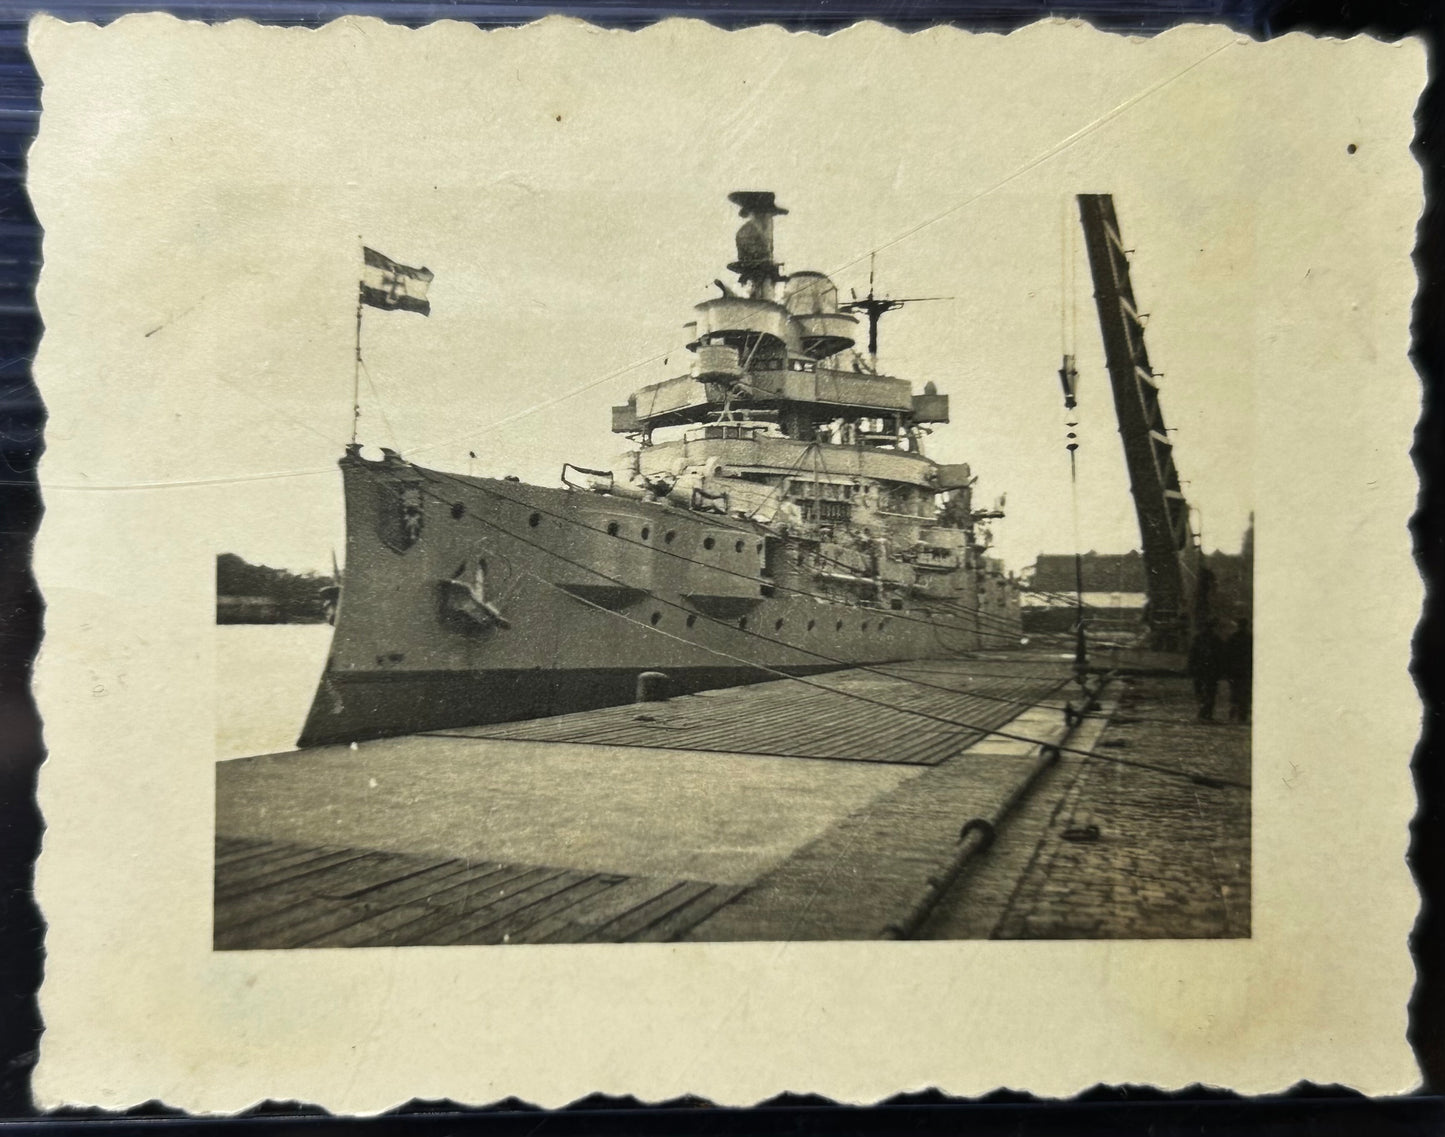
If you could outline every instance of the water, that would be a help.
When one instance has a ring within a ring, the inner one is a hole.
[[[324,667],[333,629],[327,624],[287,625],[237,625],[217,625],[217,759],[223,759],[293,750]]]

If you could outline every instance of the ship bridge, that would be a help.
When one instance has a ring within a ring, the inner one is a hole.
[[[639,388],[624,405],[613,407],[613,432],[649,436],[657,428],[710,422],[726,412],[774,414],[784,434],[812,441],[820,424],[834,420],[882,419],[885,425],[870,433],[884,434],[891,440],[907,436],[913,425],[948,421],[948,397],[930,392],[916,396],[907,381],[873,371],[862,358],[853,353],[857,318],[838,310],[836,285],[822,272],[804,271],[784,278],[782,300],[728,293],[695,305],[696,319],[687,326],[693,336],[687,346],[694,356],[687,373]]]
[[[646,448],[655,429],[702,424],[732,418],[774,420],[781,435],[806,442],[830,442],[917,452],[920,425],[949,421],[948,397],[929,389],[916,396],[907,382],[878,372],[874,350],[865,357],[857,351],[859,320],[840,305],[837,284],[822,272],[807,270],[784,274],[773,253],[772,220],[784,211],[770,192],[742,191],[729,195],[744,221],[736,236],[738,259],[728,266],[739,275],[737,288],[716,280],[720,294],[695,305],[687,346],[693,357],[687,372],[638,389],[625,404],[613,408],[613,432],[637,437]]]

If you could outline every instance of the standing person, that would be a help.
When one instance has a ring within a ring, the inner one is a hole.
[[[1205,621],[1198,629],[1191,644],[1188,660],[1188,670],[1193,680],[1195,693],[1199,708],[1198,717],[1201,721],[1212,721],[1218,686],[1222,673],[1223,644],[1213,621]]]
[[[1230,702],[1229,716],[1231,721],[1245,723],[1250,721],[1252,697],[1252,633],[1249,617],[1240,617],[1235,629],[1224,645],[1225,678],[1228,685]]]

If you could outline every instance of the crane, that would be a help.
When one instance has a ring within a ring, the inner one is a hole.
[[[1182,490],[1160,404],[1156,373],[1151,368],[1144,340],[1144,319],[1138,312],[1130,277],[1130,268],[1111,194],[1079,194],[1077,198],[1119,428],[1142,540],[1151,646],[1160,651],[1186,651],[1195,630],[1207,619],[1212,579],[1191,524],[1189,506]],[[1072,399],[1070,377],[1061,373],[1067,397]],[[1066,357],[1064,371],[1072,371],[1072,361]]]

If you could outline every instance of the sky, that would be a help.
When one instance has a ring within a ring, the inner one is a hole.
[[[225,484],[225,506],[214,520],[217,550],[296,570],[327,570],[343,544],[338,458],[349,436],[357,287],[362,242],[403,263],[432,269],[431,316],[368,309],[363,317],[360,439],[438,468],[556,484],[563,461],[606,467],[626,443],[610,433],[610,408],[636,388],[686,370],[685,324],[733,255],[733,189],[771,189],[790,213],[775,224],[784,270],[821,269],[848,290],[865,291],[872,252],[880,292],[949,297],[884,317],[879,369],[951,395],[952,421],[927,439],[932,458],[973,465],[980,505],[1007,494],[1006,518],[994,524],[995,550],[1012,570],[1076,545],[1058,368],[1062,351],[1075,352],[1081,377],[1077,504],[1079,546],[1118,553],[1139,545],[1073,194],[1113,193],[1180,471],[1207,548],[1237,551],[1253,507],[1256,365],[1277,268],[1260,258],[1260,239],[1309,185],[1258,176],[1281,155],[1264,85],[1226,82],[1246,61],[1223,29],[1212,44],[1164,37],[1149,46],[1084,30],[1079,45],[1020,51],[1027,38],[880,35],[862,64],[838,74],[826,38],[712,34],[713,50],[683,59],[666,51],[666,28],[641,37],[552,22],[527,43],[505,32],[456,37],[340,28],[323,51],[315,32],[279,32],[267,67],[240,67],[217,34],[120,64],[96,43],[95,69],[108,106],[55,146],[84,147],[84,172],[51,210],[85,210],[113,243],[75,272],[65,300],[114,363],[96,382],[127,385],[119,417],[142,440],[156,414],[196,422],[193,441],[156,456],[154,476]],[[1330,153],[1328,172],[1347,163],[1344,134],[1298,142]]]

